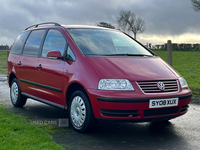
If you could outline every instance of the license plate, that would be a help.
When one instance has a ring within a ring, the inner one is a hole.
[[[178,98],[171,98],[167,99],[151,99],[149,103],[149,108],[156,108],[167,107],[178,106]]]

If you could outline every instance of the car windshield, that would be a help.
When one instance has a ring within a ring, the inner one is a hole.
[[[96,29],[67,29],[70,34],[77,45],[84,55],[92,55],[115,56],[153,56],[152,54],[143,47],[128,36],[121,32],[116,31],[112,30]]]

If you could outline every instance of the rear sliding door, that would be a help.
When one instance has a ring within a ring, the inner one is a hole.
[[[19,79],[18,79],[20,82],[21,91],[27,94],[38,96],[37,89],[37,84],[38,78],[37,74],[38,68],[38,58],[41,47],[42,40],[44,36],[46,30],[33,30],[30,34],[26,42],[25,43],[22,55],[19,56],[18,68],[17,72]]]

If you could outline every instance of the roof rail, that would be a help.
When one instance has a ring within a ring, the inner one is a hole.
[[[31,28],[35,27],[36,28],[40,25],[50,24],[54,24],[56,26],[61,26],[61,25],[55,22],[45,22],[47,23],[42,23],[30,26],[25,29],[26,30],[30,28]]]

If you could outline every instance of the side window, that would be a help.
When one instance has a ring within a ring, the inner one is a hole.
[[[60,51],[62,55],[63,56],[65,49],[66,45],[66,41],[64,37],[63,36],[60,31],[52,29],[50,29],[48,33],[44,42],[44,43],[42,51],[42,57],[46,57],[46,56],[49,51],[56,50]]]
[[[72,59],[74,62],[76,59],[76,58],[69,45],[67,51],[67,57],[66,55],[67,59]]]
[[[36,56],[38,56],[40,45],[45,32],[45,30],[36,30],[32,31],[26,42],[23,53],[23,55]]]
[[[11,53],[16,54],[21,54],[22,52],[22,51],[24,44],[25,41],[30,32],[31,31],[26,31],[28,32],[24,32],[19,35],[15,41],[13,47],[12,45]]]

